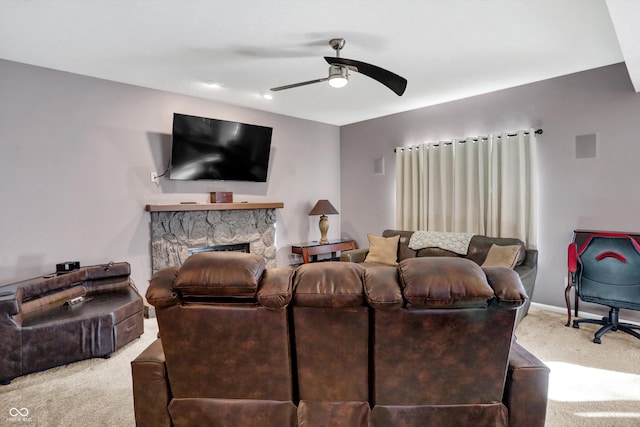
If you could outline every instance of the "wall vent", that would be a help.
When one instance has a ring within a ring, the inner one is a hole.
[[[582,159],[597,158],[597,134],[588,134],[586,135],[579,135],[575,137],[575,159]]]

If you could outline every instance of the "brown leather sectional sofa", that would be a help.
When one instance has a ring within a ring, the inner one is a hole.
[[[505,246],[514,245],[521,246],[513,269],[518,273],[528,297],[524,304],[517,309],[516,325],[526,316],[534,293],[537,271],[538,251],[534,249],[527,249],[521,240],[514,238],[498,238],[479,235],[474,235],[470,242],[467,255],[463,256],[441,248],[433,247],[416,250],[409,248],[409,244],[413,231],[395,230],[383,230],[382,237],[400,236],[398,244],[397,256],[398,261],[419,257],[463,257],[471,260],[480,265],[484,262],[492,245]],[[341,252],[341,261],[364,263],[368,252],[368,248],[360,248]]]
[[[0,384],[7,384],[15,377],[92,357],[106,357],[141,335],[144,331],[143,320],[143,299],[130,282],[130,265],[124,262],[84,267],[66,274],[34,278],[0,287]],[[82,301],[72,305],[68,302],[80,297]]]
[[[135,415],[137,426],[319,426],[378,427],[457,426],[544,426],[549,369],[512,339],[517,308],[525,302],[527,296],[515,271],[500,267],[483,268],[463,258],[415,258],[402,261],[397,268],[387,266],[365,267],[356,263],[330,262],[306,264],[294,269],[265,269],[263,258],[251,254],[214,252],[192,255],[182,266],[164,269],[152,279],[146,299],[155,306],[161,336],[132,362]]]

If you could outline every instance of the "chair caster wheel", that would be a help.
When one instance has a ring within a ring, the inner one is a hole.
[[[594,337],[593,342],[597,344],[601,344],[601,339],[599,338],[595,338]]]

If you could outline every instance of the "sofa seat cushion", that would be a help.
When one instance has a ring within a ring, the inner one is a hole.
[[[293,300],[295,306],[335,308],[356,307],[365,305],[365,299],[363,281],[364,267],[357,263],[327,262],[304,264],[297,268],[294,279],[294,295]]]
[[[254,298],[265,268],[265,262],[263,257],[257,255],[237,252],[205,252],[191,255],[183,264],[177,276],[173,287],[184,296],[229,297]]]
[[[484,273],[480,267],[472,261],[462,258],[434,258],[423,257],[400,261],[399,269],[403,293],[409,307],[438,308],[487,307],[490,300],[494,299],[494,293],[487,281]]]
[[[143,333],[143,300],[132,287],[124,289],[117,289],[110,293],[101,293],[86,297],[84,301],[77,304],[45,308],[25,315],[23,320],[21,333],[22,347],[22,375],[92,357],[101,357],[112,353]]]
[[[86,297],[82,302],[72,305],[53,306],[29,313],[24,316],[22,326],[25,328],[36,326],[56,324],[76,321],[82,319],[105,316],[111,318],[110,322],[112,325],[122,321],[137,313],[142,317],[143,304],[142,299],[132,287],[115,290],[109,293],[101,293]]]

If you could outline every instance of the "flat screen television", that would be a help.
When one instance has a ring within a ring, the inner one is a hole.
[[[174,113],[172,139],[172,147],[168,177],[172,180],[218,180],[266,182],[269,160],[272,132],[273,128],[255,125]]]

